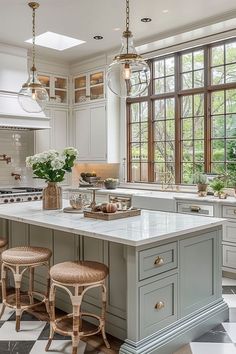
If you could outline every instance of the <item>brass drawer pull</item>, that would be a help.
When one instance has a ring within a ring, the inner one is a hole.
[[[197,206],[191,206],[190,209],[192,212],[199,212],[201,209],[201,207]]]
[[[156,310],[160,310],[164,308],[165,306],[164,302],[162,301],[160,301],[156,303],[155,308]]]
[[[164,263],[164,259],[163,258],[158,256],[154,263],[154,265],[159,266],[163,265]]]

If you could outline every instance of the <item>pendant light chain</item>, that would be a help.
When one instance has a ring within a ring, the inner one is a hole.
[[[130,13],[129,0],[126,0],[126,30],[127,32],[129,31],[130,17],[129,19]]]
[[[32,23],[32,30],[33,36],[32,45],[33,43],[32,50],[32,61],[33,65],[32,66],[34,71],[35,69],[35,57],[36,53],[35,44],[35,10],[36,10],[34,6],[33,8]]]
[[[130,17],[130,13],[129,0],[126,0],[126,52],[128,55],[129,49],[129,31]]]

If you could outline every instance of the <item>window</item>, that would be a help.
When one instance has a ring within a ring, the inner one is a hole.
[[[175,53],[166,57],[156,58],[150,61],[152,79],[149,90],[139,97],[127,100],[128,152],[128,181],[160,183],[167,182],[191,184],[193,179],[193,174],[198,171],[218,174],[236,172],[236,39],[181,52]]]

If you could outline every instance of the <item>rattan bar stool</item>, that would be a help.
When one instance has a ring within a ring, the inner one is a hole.
[[[2,316],[6,307],[14,308],[16,315],[16,331],[20,331],[20,322],[21,316],[24,311],[40,304],[45,303],[47,310],[49,314],[49,302],[48,298],[50,287],[50,277],[49,273],[50,263],[50,259],[52,254],[51,250],[46,248],[36,247],[15,247],[7,250],[2,253],[2,270],[1,274],[2,284],[2,302],[3,300],[2,309],[0,315],[0,320]],[[45,266],[47,269],[47,287],[46,294],[43,294],[34,290],[34,269],[40,266]],[[13,304],[8,302],[8,298],[6,288],[6,275],[8,269],[13,273],[15,286],[15,303]],[[26,305],[22,305],[21,300],[21,296],[20,292],[22,277],[27,270],[29,270],[29,285],[28,294],[30,303]],[[34,295],[42,296],[42,301],[34,303]]]
[[[101,332],[105,344],[107,348],[111,348],[107,340],[105,330],[105,317],[107,297],[107,293],[105,284],[105,280],[108,274],[108,267],[105,265],[97,262],[85,261],[80,261],[78,262],[66,262],[55,265],[50,269],[51,283],[51,288],[49,297],[50,315],[50,336],[45,350],[48,351],[50,347],[55,332],[65,336],[71,336],[72,340],[72,354],[77,354],[77,350],[80,338],[93,335]],[[90,313],[81,312],[81,305],[85,294],[89,290],[100,286],[102,290],[102,307],[100,316]],[[64,289],[69,295],[73,309],[71,314],[55,319],[55,302],[56,288]],[[82,328],[82,316],[92,317],[98,320],[99,324],[95,330],[85,331]]]

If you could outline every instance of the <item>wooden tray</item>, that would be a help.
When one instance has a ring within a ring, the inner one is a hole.
[[[110,220],[114,220],[129,217],[137,216],[141,214],[141,210],[139,209],[133,209],[129,210],[117,211],[114,213],[105,213],[100,211],[98,212],[88,211],[84,211],[84,217],[92,218],[109,221]]]

